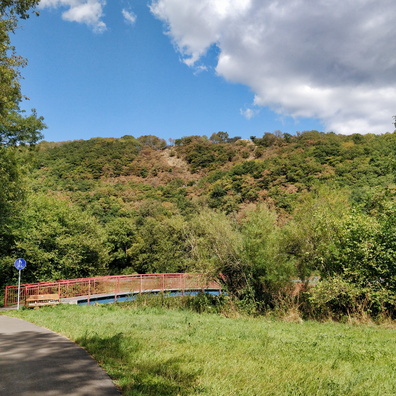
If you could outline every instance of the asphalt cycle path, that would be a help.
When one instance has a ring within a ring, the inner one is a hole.
[[[119,392],[108,375],[86,351],[68,339],[51,331],[20,319],[0,315],[0,396],[121,396]]]

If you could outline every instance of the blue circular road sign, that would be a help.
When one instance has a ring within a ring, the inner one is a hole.
[[[14,267],[15,265],[16,269],[21,270],[25,268],[26,267],[26,263],[25,259],[21,258],[17,259],[14,263]]]

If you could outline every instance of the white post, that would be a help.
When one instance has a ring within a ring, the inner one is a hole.
[[[18,295],[17,306],[17,310],[19,310],[20,300],[20,289],[21,273],[21,269],[19,269],[18,285]]]

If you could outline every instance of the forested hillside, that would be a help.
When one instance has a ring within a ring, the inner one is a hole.
[[[211,137],[193,136],[175,140],[170,146],[155,136],[104,138],[59,143],[41,142],[34,149],[21,147],[13,153],[21,158],[32,156],[34,165],[25,177],[23,209],[14,212],[7,229],[7,243],[1,251],[0,276],[2,287],[16,282],[17,272],[12,265],[16,257],[24,257],[29,264],[23,273],[23,281],[28,282],[109,274],[193,271],[224,274],[222,280],[241,303],[253,310],[263,310],[290,303],[290,279],[298,278],[304,280],[313,275],[321,276],[321,282],[300,300],[302,311],[315,315],[343,315],[363,310],[373,315],[394,314],[396,286],[396,233],[395,200],[396,134],[347,136],[311,131],[294,135],[265,133],[261,138],[242,139],[230,138],[226,132],[214,133]]]

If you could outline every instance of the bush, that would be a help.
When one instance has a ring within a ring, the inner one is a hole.
[[[219,295],[212,295],[204,292],[200,292],[196,297],[190,297],[187,301],[187,307],[196,312],[201,313],[205,312],[206,313],[220,313],[228,306],[230,302],[229,297],[223,294]]]
[[[345,317],[349,317],[359,318],[368,316],[373,318],[377,318],[385,316],[392,316],[391,308],[396,303],[396,297],[386,290],[380,291],[373,291],[368,288],[361,288],[343,279],[338,274],[319,283],[318,285],[311,289],[308,295],[308,301],[311,305],[311,315],[317,319],[324,319],[329,318],[337,320],[341,320]]]

